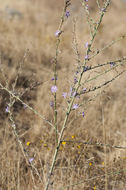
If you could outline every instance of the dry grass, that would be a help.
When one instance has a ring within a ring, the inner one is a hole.
[[[19,64],[23,59],[24,54],[29,49],[22,67],[16,86],[16,90],[22,92],[35,82],[41,82],[41,85],[27,92],[22,96],[22,100],[36,109],[49,120],[53,120],[53,112],[49,102],[53,99],[50,90],[52,84],[51,79],[53,75],[52,68],[52,63],[55,53],[55,44],[56,40],[54,34],[58,26],[60,16],[62,9],[63,1],[59,1],[53,0],[49,1],[43,0],[24,0],[20,1],[14,0],[6,0],[1,3],[0,16],[0,45],[1,59],[0,68],[2,69],[6,79],[1,74],[0,81],[5,86],[5,80],[8,81],[8,88],[11,89],[18,71]],[[25,109],[21,103],[16,102],[13,107],[13,114],[18,133],[23,145],[28,152],[30,157],[34,157],[34,163],[42,177],[42,183],[40,183],[37,176],[33,173],[35,179],[34,184],[32,177],[30,165],[27,164],[18,145],[17,141],[14,136],[8,120],[8,115],[5,110],[9,101],[9,96],[7,92],[1,90],[0,93],[0,179],[0,190],[24,190],[39,189],[44,189],[55,145],[55,131],[48,124],[32,113],[29,109]],[[117,149],[110,147],[106,147],[106,154],[104,154],[104,147],[88,145],[81,143],[67,143],[61,145],[50,187],[50,189],[61,190],[76,190],[80,189],[89,190],[97,189],[101,190],[105,189],[105,168],[107,173],[108,185],[108,190],[122,190],[126,189],[125,175],[126,167],[126,151],[121,149]],[[126,75],[124,74],[119,79],[114,81],[110,86],[99,92],[100,95],[93,99],[95,101],[87,102],[84,106],[85,116],[84,120],[76,111],[71,115],[68,123],[68,127],[64,135],[64,140],[72,140],[90,142],[99,142],[104,143],[103,126],[103,115],[104,117],[104,127],[106,134],[106,143],[111,145],[126,146],[125,137],[126,139],[125,130],[126,121],[125,117],[126,105]],[[72,22],[72,17],[77,16],[77,35],[79,47],[82,57],[84,50],[84,44],[89,37],[88,26],[84,15],[83,10],[78,1],[72,0],[72,4],[70,8],[72,14],[68,21],[66,21],[60,47],[60,52],[58,67],[58,126],[60,130],[64,116],[63,110],[65,103],[62,96],[62,92],[69,90],[70,82],[72,79],[72,73],[75,69],[76,61],[72,46],[72,33],[73,29]],[[106,14],[95,41],[93,45],[94,49],[101,48],[108,43],[124,34],[126,29],[125,24],[126,19],[125,16],[126,3],[113,0],[111,6]],[[92,60],[91,65],[94,65],[118,58],[125,55],[126,40],[122,40],[102,53]],[[5,9],[7,5],[18,10],[22,14],[22,18],[15,16],[11,19]],[[93,0],[89,6],[94,16],[96,8]],[[93,86],[97,84],[101,84],[106,78],[105,77],[101,80],[94,81],[89,85]],[[114,76],[118,71],[115,70],[106,76],[108,78]],[[85,96],[84,101],[88,100],[89,96]],[[97,94],[91,93],[90,97],[93,97]],[[28,147],[26,142],[31,142]],[[105,166],[105,156],[106,158],[106,169]]]

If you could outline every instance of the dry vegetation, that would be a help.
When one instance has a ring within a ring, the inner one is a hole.
[[[83,190],[107,190],[106,182],[109,190],[126,190],[126,149],[113,148],[112,146],[119,146],[126,147],[126,120],[125,116],[126,110],[126,77],[125,73],[116,80],[106,87],[83,97],[84,105],[79,111],[77,110],[71,114],[68,123],[68,127],[64,134],[63,138],[65,142],[61,144],[59,153],[56,161],[55,168],[50,185],[50,190]],[[53,98],[50,89],[52,85],[53,69],[53,59],[55,55],[56,38],[54,34],[58,27],[61,13],[63,6],[63,0],[20,0],[5,0],[1,2],[0,11],[0,52],[1,56],[0,69],[0,81],[4,86],[7,84],[8,89],[12,90],[14,85],[16,76],[18,76],[14,91],[20,94],[23,92],[21,99],[26,103],[35,109],[49,120],[53,122],[53,111],[50,106],[50,102]],[[48,124],[17,100],[12,107],[13,118],[16,125],[16,129],[23,146],[28,154],[30,159],[34,157],[33,163],[38,170],[42,178],[42,182],[40,182],[35,172],[31,173],[31,166],[26,161],[23,155],[18,142],[13,133],[9,119],[9,114],[5,112],[9,99],[8,91],[0,90],[0,190],[30,190],[34,189],[43,190],[47,179],[52,157],[55,147],[55,131]],[[65,21],[64,28],[64,33],[61,38],[60,51],[58,62],[58,78],[57,82],[58,90],[57,94],[58,100],[58,127],[61,128],[64,116],[64,107],[66,103],[62,96],[62,92],[69,90],[76,64],[76,56],[73,50],[73,17],[76,17],[77,23],[77,33],[78,46],[82,61],[85,49],[84,44],[89,38],[89,30],[86,20],[84,11],[79,1],[73,0],[69,9],[71,14],[68,20]],[[126,3],[120,0],[115,1],[113,0],[103,20],[93,46],[94,50],[102,48],[110,42],[125,34],[126,26]],[[90,66],[105,62],[111,60],[115,60],[125,55],[126,40],[124,39],[104,51],[90,62]],[[117,74],[126,66],[119,69],[115,69],[106,76],[93,82],[86,86],[87,89],[101,83]],[[93,17],[97,11],[95,0],[89,2],[89,7]],[[88,145],[81,143],[81,142],[111,144],[105,150],[105,146]],[[21,16],[15,15],[11,17],[8,11],[11,7],[20,12]],[[86,113],[84,118],[79,113],[83,111]],[[69,140],[77,141],[75,143],[66,142]],[[94,99],[88,102],[89,97]],[[95,76],[95,72],[90,73]],[[26,144],[30,141],[30,145]]]

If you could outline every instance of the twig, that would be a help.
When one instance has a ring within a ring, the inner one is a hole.
[[[121,149],[126,149],[126,147],[121,146],[117,145],[104,144],[99,142],[95,142],[97,143],[93,142],[89,141],[90,142],[83,141],[79,141],[65,140],[65,139],[60,142],[73,143],[83,144],[91,146],[99,146],[104,147],[104,146],[112,148]]]
[[[33,112],[35,115],[39,116],[39,118],[40,118],[46,122],[51,126],[54,127],[54,126],[51,122],[44,118],[44,116],[43,116],[36,110],[24,102],[16,95],[7,88],[5,87],[0,83],[0,87],[1,89],[6,91],[7,92],[14,98],[20,102]]]

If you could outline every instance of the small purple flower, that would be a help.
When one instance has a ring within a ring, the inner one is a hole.
[[[74,104],[73,107],[73,109],[78,109],[79,107],[79,105],[78,104]]]
[[[52,93],[56,93],[57,89],[57,85],[56,87],[55,85],[51,87],[51,91]]]
[[[83,0],[86,2],[88,2],[88,0]]]
[[[112,67],[115,66],[115,62],[110,62],[110,66]]]
[[[101,8],[102,13],[103,12],[106,12],[106,8]]]
[[[56,79],[54,78],[53,76],[51,79],[52,81]]]
[[[17,126],[14,124],[12,124],[12,127],[15,128]]]
[[[86,42],[85,45],[86,48],[88,48],[88,42]]]
[[[62,95],[65,99],[67,97],[67,93],[65,92],[64,91]]]
[[[51,80],[54,81],[55,79],[55,77],[52,77]],[[56,75],[56,79],[57,81],[57,77]]]
[[[29,158],[29,163],[33,163],[31,162],[35,159],[33,158]]]
[[[9,113],[10,111],[8,105],[5,110],[6,113]]]
[[[24,109],[28,108],[27,107],[27,105],[25,104],[23,104]]]
[[[50,101],[50,105],[53,109],[54,105],[54,102],[52,101]]]
[[[76,84],[78,82],[77,77],[74,77],[74,84]]]
[[[55,36],[58,37],[59,37],[62,32],[63,31],[58,30],[55,32]]]
[[[87,54],[85,57],[85,60],[88,60],[89,58],[89,56]]]
[[[85,115],[83,111],[82,113],[83,119]]]
[[[70,16],[70,12],[68,11],[66,11],[66,14],[65,14],[67,18]]]
[[[89,69],[88,66],[84,66],[83,71],[85,72]]]
[[[83,88],[83,92],[86,92],[87,88]]]
[[[80,71],[76,71],[75,75],[76,73],[76,76],[79,72]]]

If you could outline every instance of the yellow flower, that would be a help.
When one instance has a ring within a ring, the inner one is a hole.
[[[63,140],[62,145],[65,145],[67,143],[64,141]]]
[[[102,165],[104,165],[104,162],[102,162]]]
[[[89,165],[90,166],[93,164],[90,162]]]
[[[123,159],[126,159],[126,157],[123,157]]]
[[[76,136],[72,135],[72,139],[76,138],[74,137]]]
[[[94,186],[94,190],[96,190],[96,186]]]
[[[80,149],[80,145],[77,145],[77,148]]]
[[[27,144],[28,147],[30,144],[29,140],[26,144]]]
[[[44,147],[47,147],[47,144],[44,144]]]

